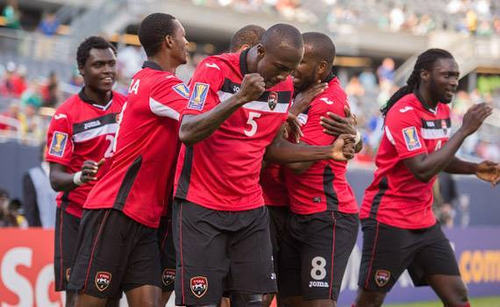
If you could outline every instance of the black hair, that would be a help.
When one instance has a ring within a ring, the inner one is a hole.
[[[85,64],[90,54],[90,49],[107,49],[110,48],[116,56],[116,48],[109,42],[103,38],[98,36],[92,36],[85,39],[79,46],[77,50],[77,64],[79,68],[82,68]]]
[[[433,65],[438,59],[445,58],[449,58],[454,59],[451,53],[443,49],[433,48],[434,49],[429,49],[419,55],[416,62],[413,70],[405,85],[392,95],[389,99],[385,106],[380,109],[381,113],[385,116],[391,107],[399,100],[406,95],[410,94],[415,91],[418,87],[420,82],[420,74],[422,70],[431,70]]]
[[[263,33],[261,42],[266,49],[273,49],[277,50],[284,46],[288,46],[295,49],[299,49],[303,48],[303,39],[301,34],[299,30],[292,25],[284,24],[275,24]]]
[[[329,71],[333,65],[333,60],[334,62],[336,52],[334,43],[328,36],[322,33],[316,32],[307,32],[303,34],[304,45],[310,44],[314,47],[312,51],[314,57],[319,60],[325,60],[328,64],[327,70]]]
[[[147,56],[152,56],[158,53],[164,40],[167,35],[173,35],[175,30],[176,30],[176,26],[174,22],[176,19],[175,17],[169,14],[161,13],[153,13],[144,18],[139,27],[138,31],[138,35],[140,42],[143,47],[145,51]]]
[[[263,27],[256,25],[247,25],[239,30],[232,36],[229,49],[230,49],[230,52],[235,52],[239,50],[243,45],[247,44],[251,47],[255,45],[261,41],[262,36],[265,31]]]

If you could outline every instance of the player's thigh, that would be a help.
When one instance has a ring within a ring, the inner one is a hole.
[[[161,289],[160,287],[149,285],[142,285],[142,286],[134,288],[126,292],[127,300],[129,307],[156,307],[160,305]]]
[[[240,226],[231,233],[228,245],[228,252],[230,259],[230,273],[227,279],[227,290],[231,292],[237,292],[255,294],[273,293],[277,291],[276,279],[276,275],[274,271],[272,257],[272,250],[269,227],[269,215],[266,207],[261,207],[256,209],[240,212],[232,212],[233,216]]]
[[[122,290],[121,286],[122,279],[126,272],[130,253],[134,246],[137,240],[134,234],[137,227],[141,227],[140,224],[127,217],[120,211],[112,209],[102,209],[98,210],[86,210],[83,215],[79,232],[79,240],[76,257],[70,279],[69,289],[79,291],[79,293],[101,298],[120,298]],[[157,245],[155,250],[158,252]]]
[[[287,302],[290,297],[301,296],[301,276],[300,278],[301,266],[300,250],[301,244],[293,235],[294,233],[303,231],[302,230],[301,226],[291,221],[295,215],[290,215],[289,219],[289,223],[287,223],[287,231],[283,236],[280,246],[280,251],[278,261],[278,285],[279,297]]]
[[[300,256],[301,254],[301,296],[308,301],[326,299],[333,299],[335,294],[334,283],[335,250],[336,241],[340,240],[337,233],[338,223],[334,212],[322,212],[307,216],[303,216],[303,220],[300,224],[304,225],[301,247]]]
[[[132,239],[135,241],[128,251],[128,254],[125,271],[121,281],[121,289],[126,292],[128,297],[132,297],[134,292],[130,290],[137,288],[144,289],[136,292],[142,295],[152,294],[153,295],[157,292],[152,287],[160,289],[162,284],[159,277],[161,269],[160,260],[160,252],[158,248],[157,234],[157,230],[140,224],[135,222],[133,231],[134,235]],[[144,286],[151,286],[149,287],[142,287]]]
[[[80,219],[72,215],[65,212],[63,208],[58,208],[56,214],[56,220],[54,242],[54,261],[55,283],[56,291],[66,290],[67,284],[69,281],[70,274],[74,259],[77,242],[78,232],[80,221]]]
[[[174,290],[174,285],[176,270],[176,257],[174,245],[173,240],[172,225],[172,221],[171,217],[162,217],[158,231],[158,241],[160,250],[161,272],[162,292],[170,292]]]
[[[359,287],[370,291],[389,292],[396,282],[399,277],[409,265],[412,261],[418,247],[414,242],[415,238],[410,231],[393,227],[383,224],[371,219],[362,220],[363,241],[362,256],[358,284]]]
[[[174,244],[177,251],[175,285],[176,305],[206,305],[219,303],[224,289],[224,280],[229,270],[229,259],[227,253],[227,234],[220,229],[219,224],[226,223],[223,214],[183,200],[175,199],[173,208],[173,224]]]

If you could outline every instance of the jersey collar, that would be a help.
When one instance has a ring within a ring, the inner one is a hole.
[[[163,71],[162,67],[156,63],[152,61],[148,61],[148,60],[144,62],[142,68],[150,68],[156,70]]]
[[[249,73],[248,70],[247,63],[246,58],[247,60],[247,55],[250,49],[249,48],[244,50],[240,53],[240,71],[242,75],[243,77],[244,75]]]
[[[438,109],[437,105],[435,109],[434,109],[429,106],[421,96],[418,91],[419,90],[415,90],[414,93],[414,94],[417,98],[424,108],[426,110],[434,114],[434,116],[437,112],[437,107]]]
[[[102,110],[106,110],[111,106],[113,98],[113,93],[111,90],[111,97],[108,103],[105,105],[104,106],[96,103],[89,97],[85,94],[84,90],[85,86],[84,88],[83,86],[78,95],[80,99],[86,103],[87,103],[97,108]]]

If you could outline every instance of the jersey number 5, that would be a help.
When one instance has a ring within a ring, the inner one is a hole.
[[[250,125],[250,130],[244,130],[245,135],[250,137],[254,135],[256,135],[255,134],[257,130],[257,122],[254,120],[261,116],[261,114],[257,112],[249,112],[249,117],[246,123],[248,125]]]

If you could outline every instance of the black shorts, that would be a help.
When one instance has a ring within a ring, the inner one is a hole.
[[[272,252],[269,229],[269,215],[266,207],[243,211],[222,211],[212,210],[183,200],[177,199],[174,201],[173,218],[173,225],[174,241],[177,259],[177,270],[175,286],[176,305],[196,305],[219,304],[224,290],[228,292],[239,292],[253,294],[271,293],[276,292],[276,276],[273,269]]]
[[[174,286],[176,270],[176,262],[175,251],[173,243],[172,224],[172,220],[170,216],[164,216],[161,218],[160,225],[158,231],[158,238],[160,250],[161,274],[162,292],[169,292],[174,290]]]
[[[274,268],[277,275],[279,271],[278,267],[279,263],[279,257],[280,245],[283,240],[285,236],[286,230],[286,225],[289,214],[289,206],[267,206],[269,214],[270,220],[270,230],[272,249],[274,264]],[[279,278],[279,274],[277,277]]]
[[[299,215],[291,213],[287,225],[287,234],[281,245],[279,267],[279,292],[281,298],[301,296],[306,300],[327,299],[337,300],[342,280],[348,260],[356,241],[359,225],[359,219],[357,214],[345,214],[337,212],[328,211],[309,215]]]
[[[160,259],[157,236],[157,229],[147,227],[133,220],[120,211],[113,209],[99,209],[97,210],[84,210],[79,230],[76,256],[69,283],[68,289],[78,291],[98,298],[119,298],[123,292],[145,285],[150,285],[161,287],[160,276]]]
[[[78,231],[80,222],[81,219],[68,213],[63,209],[57,207],[56,215],[54,251],[54,262],[55,284],[55,291],[65,291],[68,283],[71,270],[73,263],[76,245],[76,239],[78,235]]]
[[[360,288],[374,291],[389,292],[402,273],[407,268],[415,286],[423,286],[428,285],[425,277],[437,274],[458,276],[460,275],[453,251],[449,242],[442,231],[439,222],[428,228],[414,230],[398,228],[383,224],[371,219],[362,220],[363,240],[362,257],[358,284]]]

